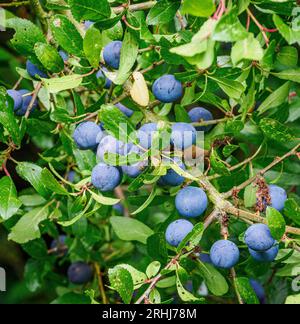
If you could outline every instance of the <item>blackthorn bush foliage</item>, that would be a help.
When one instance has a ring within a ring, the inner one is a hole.
[[[299,140],[300,100],[298,56],[300,43],[299,2],[286,0],[162,0],[158,1],[92,0],[30,0],[1,3],[0,96],[0,241],[0,265],[7,270],[8,286],[6,294],[0,297],[2,302],[25,302],[114,304],[223,303],[227,304],[300,303],[300,191]]]

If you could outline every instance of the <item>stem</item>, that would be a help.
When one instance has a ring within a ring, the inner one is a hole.
[[[39,82],[36,87],[35,89],[31,100],[25,114],[25,118],[26,120],[29,116],[35,102],[39,92],[42,86],[42,82]]]
[[[244,304],[244,303],[240,294],[238,290],[238,288],[236,282],[236,273],[234,268],[233,267],[230,271],[233,282],[234,289],[238,300],[239,304]]]
[[[5,3],[0,3],[0,7],[16,7],[25,5],[29,5],[30,3],[30,1],[15,1],[17,2]]]
[[[150,296],[149,295],[159,281],[163,276],[160,271],[160,273],[158,275],[151,280],[151,284],[138,300],[137,300],[135,304],[140,304],[146,299]],[[181,254],[182,253],[178,254],[168,263],[164,269],[165,270],[167,270],[174,264],[178,261],[181,255]]]
[[[152,70],[156,67],[165,63],[165,61],[163,60],[159,60],[161,61],[155,62],[151,65],[148,67],[144,69],[139,71],[140,73],[144,74]]]
[[[209,198],[215,206],[217,210],[221,210],[222,212],[227,213],[233,215],[237,218],[244,220],[256,222],[261,223],[267,223],[266,218],[260,216],[252,213],[248,211],[237,208],[232,203],[225,199],[229,197],[227,197],[218,192],[218,191],[210,182],[206,176],[201,176],[198,182],[203,189],[207,191]],[[296,228],[288,226],[286,228],[286,233],[292,234],[300,236],[300,228]],[[296,147],[284,156],[290,156],[292,152],[296,149]],[[268,166],[268,170],[272,167]],[[298,147],[300,146],[300,144],[296,146]],[[283,159],[283,157],[279,159]],[[270,164],[273,165],[273,163]]]
[[[150,1],[146,2],[137,4],[129,5],[123,5],[116,7],[112,8],[113,12],[116,14],[120,14],[124,12],[125,12],[126,9],[128,9],[128,11],[132,11],[147,10],[152,8],[158,2],[154,1]]]
[[[126,16],[125,14],[122,18],[122,20],[128,28],[138,31],[140,30],[140,27],[136,27],[130,24],[127,20]]]
[[[260,30],[262,34],[267,46],[269,46],[269,39],[266,34],[266,31],[270,31],[270,30],[261,25],[254,15],[253,14],[249,8],[248,7],[247,12],[250,17]],[[271,31],[273,32],[276,31],[272,29]]]
[[[39,0],[29,0],[29,2],[34,11],[36,15],[39,19],[40,21],[44,32],[47,32],[48,30],[47,15],[43,8],[42,7]]]
[[[224,118],[223,118],[212,120],[196,122],[192,123],[193,126],[196,127],[204,126],[213,125],[223,122],[230,120],[228,119],[230,118],[226,117]]]
[[[262,217],[257,214],[254,214],[248,211],[240,209],[237,208],[232,205],[226,208],[227,212],[228,212],[233,215],[237,218],[249,220],[254,222],[259,223],[267,224],[267,221],[265,217]],[[288,226],[286,226],[286,233],[297,235],[299,235],[300,237],[300,229]]]
[[[204,229],[206,229],[218,218],[219,212],[216,208],[215,210],[213,210],[211,214],[204,220]]]
[[[101,294],[102,298],[103,305],[104,304],[108,304],[108,300],[106,295],[102,278],[101,270],[99,265],[98,263],[94,263],[95,270],[97,277],[99,290]]]
[[[124,210],[124,216],[126,217],[130,217],[128,206],[125,195],[124,194],[123,190],[121,186],[118,187],[114,190],[115,194],[117,197],[118,198],[123,202]]]
[[[247,164],[252,161],[252,160],[256,158],[256,157],[260,152],[263,146],[264,145],[260,145],[260,146],[256,152],[251,156],[243,161],[229,168],[229,171],[233,171]],[[214,174],[214,175],[208,177],[209,180],[212,180],[220,177],[222,176],[218,174]]]
[[[23,79],[22,75],[15,84],[13,88],[13,90],[16,90],[19,86],[21,83]]]
[[[250,28],[251,18],[249,14],[247,14],[247,21],[246,28],[248,32]]]
[[[9,172],[6,167],[6,161],[2,164],[2,168],[4,172],[6,175],[6,176],[11,177],[10,173]]]
[[[213,19],[218,20],[222,17],[226,9],[226,0],[220,0],[219,6],[218,7],[214,15],[213,14]]]
[[[225,198],[229,198],[232,195],[233,191],[239,191],[243,189],[249,185],[256,180],[256,179],[260,174],[261,176],[263,175],[272,168],[276,165],[283,161],[285,159],[291,156],[296,154],[298,149],[300,148],[300,144],[297,144],[296,146],[284,155],[281,157],[276,157],[272,163],[271,163],[255,175],[247,180],[241,184],[239,186],[235,187],[226,193],[225,192],[222,196]]]

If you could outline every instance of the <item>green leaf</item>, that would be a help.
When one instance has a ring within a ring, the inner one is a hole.
[[[23,244],[29,241],[39,238],[41,235],[39,228],[39,224],[43,221],[48,218],[48,205],[42,207],[36,208],[30,211],[21,217],[21,218],[17,223],[11,230],[11,232],[8,237],[9,240],[12,240],[20,244]]]
[[[259,301],[252,287],[248,278],[240,277],[235,279],[234,278],[237,289],[241,297],[245,304],[259,304]]]
[[[129,304],[131,300],[134,289],[134,286],[132,278],[128,270],[125,269],[117,266],[114,268],[109,270],[108,274],[111,287],[119,293],[122,299],[125,304]]]
[[[152,190],[150,195],[149,195],[147,199],[137,210],[132,213],[132,215],[135,215],[141,212],[149,206],[156,196],[158,192],[158,190],[155,185]]]
[[[282,124],[276,120],[268,118],[265,118],[260,121],[259,125],[266,137],[271,138],[269,139],[275,140],[279,142],[288,142],[294,140],[294,134],[292,130],[286,126]]]
[[[148,237],[147,242],[147,250],[149,255],[153,258],[162,262],[166,261],[168,257],[168,252],[166,243],[165,238],[165,234],[162,232],[158,232]]]
[[[80,170],[83,171],[87,170],[91,171],[92,169],[96,164],[96,157],[94,153],[94,152],[87,150],[80,150],[76,148],[72,150],[75,157],[76,162]]]
[[[59,195],[69,195],[68,191],[56,180],[52,174],[48,169],[44,168],[41,173],[41,180],[44,186],[51,191]]]
[[[81,21],[88,20],[95,21],[100,20],[104,18],[109,18],[111,14],[111,10],[109,4],[107,0],[69,0],[69,6],[70,4],[72,14],[76,20]]]
[[[259,61],[263,59],[264,52],[259,42],[256,38],[255,39],[252,33],[248,37],[240,41],[236,42],[236,43],[233,47],[231,53],[231,57],[233,65],[236,65],[243,60]]]
[[[0,122],[8,132],[11,138],[16,145],[20,145],[21,141],[20,131],[13,111],[13,105],[12,101],[10,97],[6,96],[6,91],[2,88],[0,88]]]
[[[286,200],[284,210],[284,214],[288,217],[294,222],[298,225],[300,225],[300,207],[296,200],[292,198],[290,198]]]
[[[285,46],[283,47],[282,47],[276,57],[276,61],[275,63],[277,68],[281,70],[284,69],[289,68],[293,68],[297,66],[298,58],[298,53],[297,49],[293,46]]]
[[[62,59],[55,48],[48,44],[47,44],[40,42],[36,43],[34,49],[37,57],[41,63],[45,68],[45,69],[54,73],[58,73],[64,69],[64,63]]]
[[[218,78],[210,76],[209,77],[209,78],[215,81],[219,86],[230,98],[235,99],[240,99],[245,90],[245,88],[243,84],[237,81],[223,78]]]
[[[294,68],[296,69],[291,69],[285,70],[281,72],[277,73],[273,73],[271,74],[281,79],[286,80],[287,80],[295,82],[300,83],[300,68]]]
[[[127,117],[116,107],[112,105],[102,105],[100,112],[100,119],[104,124],[105,129],[116,138],[121,140],[125,142],[132,142],[132,137],[131,133],[135,133],[135,128]]]
[[[25,266],[24,273],[24,281],[28,290],[31,292],[35,292],[42,288],[43,287],[45,275],[51,270],[49,263],[44,261],[39,260],[29,259]]]
[[[83,77],[77,74],[73,74],[71,75],[56,78],[46,79],[42,79],[43,83],[43,84],[50,94],[51,93],[56,93],[67,90],[76,88],[77,87],[81,84]]]
[[[13,182],[11,178],[6,176],[0,179],[0,217],[4,220],[6,220],[13,216],[19,209],[22,204],[22,202],[18,199],[17,195],[17,191]]]
[[[214,171],[218,174],[223,175],[230,175],[230,172],[227,167],[224,163],[220,158],[217,152],[213,148],[210,158],[211,166]]]
[[[215,59],[215,40],[214,42],[211,38],[207,38],[207,48],[205,52],[200,54],[198,54],[192,57],[185,57],[185,58],[189,64],[196,65],[197,68],[201,70],[205,70],[209,68],[213,63]]]
[[[195,177],[186,171],[181,168],[178,164],[174,163],[170,164],[169,167],[173,169],[176,173],[187,179],[194,181],[196,181],[196,183],[199,179],[196,177]]]
[[[152,278],[157,275],[161,267],[161,263],[158,261],[153,261],[153,262],[149,264],[146,270],[146,274],[149,279]]]
[[[69,9],[69,7],[66,1],[68,0],[47,0],[46,7],[47,8],[51,10],[65,10]]]
[[[139,155],[135,153],[131,153],[127,155],[126,156],[108,152],[106,152],[103,157],[103,159],[105,163],[113,166],[117,166],[132,165],[145,160],[148,158],[148,152],[146,152],[141,155]]]
[[[48,198],[51,194],[51,190],[50,192],[43,183],[42,180],[42,168],[34,164],[26,162],[19,162],[16,169],[18,174],[24,179],[31,183],[31,184],[38,193],[45,198]]]
[[[275,54],[276,50],[277,43],[274,39],[269,45],[269,46],[264,52],[264,56],[261,61],[260,64],[263,69],[267,71],[273,69],[274,65]]]
[[[187,302],[195,302],[200,300],[200,299],[196,297],[188,291],[185,289],[180,280],[179,275],[177,270],[176,272],[176,285],[178,294],[182,301]]]
[[[122,268],[129,272],[132,278],[135,290],[139,288],[144,284],[147,279],[147,278],[146,274],[138,270],[132,266],[128,264],[120,264],[116,266]]]
[[[238,14],[240,14],[246,10],[249,6],[250,4],[250,0],[242,0],[238,1],[238,8],[239,6]]]
[[[79,212],[78,213],[76,216],[71,219],[67,221],[59,221],[58,224],[62,226],[67,227],[71,226],[77,222],[84,216],[88,217],[88,216],[92,214],[100,208],[99,204],[98,206],[97,204],[94,209],[91,212],[87,213],[88,210],[92,204],[93,200],[91,199],[90,199],[84,208],[84,209]]]
[[[246,208],[250,208],[254,206],[256,203],[257,199],[256,195],[258,188],[252,185],[250,185],[246,187],[244,193],[244,204]]]
[[[44,240],[41,238],[42,239],[37,239],[29,242],[25,244],[22,244],[22,249],[32,257],[36,259],[45,260],[48,256],[48,249],[46,244]]]
[[[191,121],[187,111],[183,106],[179,105],[175,105],[175,118],[177,122],[183,122],[190,123]]]
[[[36,63],[38,62],[35,53],[34,48],[35,44],[39,42],[46,43],[45,37],[40,29],[30,21],[25,19],[16,18],[12,18],[7,21],[6,28],[13,28],[16,32],[11,42],[15,49],[21,54],[29,58]]]
[[[240,120],[228,120],[225,125],[225,132],[228,133],[236,134],[241,132],[242,131],[244,127],[244,123]]]
[[[246,117],[248,112],[251,111],[252,111],[253,107],[255,107],[255,99],[256,93],[255,84],[256,83],[252,82],[251,86],[247,94],[242,97],[242,102],[239,112],[242,112],[242,120],[245,120]]]
[[[285,234],[286,226],[285,220],[280,212],[273,208],[268,206],[266,211],[266,215],[268,226],[270,229],[272,237],[276,240],[281,240],[284,234]]]
[[[181,10],[183,14],[188,14],[199,17],[208,17],[212,15],[215,10],[215,7],[214,0],[184,0],[183,3]]]
[[[149,299],[152,304],[161,304],[161,297],[159,292],[158,289],[154,288],[150,293],[149,295]]]
[[[249,34],[245,28],[238,19],[237,8],[235,8],[232,10],[227,14],[222,17],[217,24],[213,33],[213,38],[215,41],[226,42],[235,42],[240,41],[248,37]]]
[[[291,28],[287,25],[284,22],[278,15],[273,15],[273,20],[275,25],[279,32],[285,39],[289,45],[296,43],[300,44],[300,31],[297,29],[293,29]]]
[[[191,42],[170,49],[170,52],[184,57],[193,57],[196,55],[203,53],[207,50],[208,46],[208,37],[213,31],[215,27],[216,23],[216,21],[212,19],[208,19],[201,27],[199,31],[193,36]]]
[[[286,101],[289,94],[290,86],[290,82],[287,82],[284,84],[269,95],[263,102],[259,107],[258,110],[259,114],[262,114],[272,108],[278,107]]]
[[[184,248],[188,250],[188,251],[192,250],[198,245],[201,240],[204,231],[204,227],[203,223],[199,223],[195,225],[193,229],[181,242],[177,248],[177,250],[178,252],[182,250]]]
[[[146,21],[148,25],[155,25],[167,23],[173,19],[176,13],[180,6],[180,1],[174,0],[175,1],[167,0],[164,0],[157,2],[153,8],[151,8],[147,16]]]
[[[93,289],[89,289],[91,290],[87,290],[85,291],[85,295],[87,295],[91,300],[91,304],[94,305],[99,305],[100,303],[96,301],[95,296],[96,293],[95,292]]]
[[[296,295],[294,295],[288,296],[285,302],[285,304],[295,305],[299,305],[300,303],[300,294]]]
[[[97,68],[98,68],[100,60],[101,53],[102,47],[102,36],[99,30],[92,26],[87,31],[85,37],[83,41],[83,47],[86,57],[90,63],[92,67]]]
[[[82,37],[76,28],[70,20],[66,16],[62,15],[55,15],[52,19],[50,23],[50,27],[54,37],[58,44],[67,52],[75,55],[81,57],[83,56],[83,41]]]
[[[74,305],[90,304],[90,298],[80,293],[70,292],[64,293],[66,294],[61,295],[53,301],[52,300],[51,304],[61,304],[65,305],[67,304]]]
[[[127,29],[125,33],[124,38],[122,44],[120,60],[120,65],[116,79],[112,81],[118,85],[122,85],[127,80],[131,73],[131,70],[135,63],[138,53],[138,49],[139,47],[137,39],[134,33],[129,29]]]
[[[93,27],[99,29],[100,31],[109,29],[109,31],[113,32],[115,28],[117,28],[120,24],[121,35],[123,35],[122,26],[120,22],[120,21],[124,15],[123,11],[121,14],[116,16],[98,21],[93,25]]]
[[[110,222],[116,234],[121,240],[128,241],[138,241],[144,244],[146,244],[148,237],[152,235],[153,231],[146,225],[139,221],[135,219],[123,217],[111,217]]]
[[[112,198],[103,196],[100,192],[98,194],[92,191],[93,190],[88,190],[90,193],[92,198],[99,203],[99,204],[104,205],[112,206],[120,202],[120,199]]]
[[[221,296],[225,295],[228,291],[229,287],[226,280],[221,273],[212,266],[212,265],[198,261],[197,264],[201,275],[205,281],[206,284],[210,292],[217,296]]]
[[[230,144],[225,146],[224,147],[222,150],[222,154],[226,157],[228,157],[240,147],[237,145]]]

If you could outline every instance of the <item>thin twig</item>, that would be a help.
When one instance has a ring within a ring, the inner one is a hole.
[[[257,157],[261,150],[263,146],[264,145],[260,145],[260,146],[254,154],[248,158],[241,162],[233,166],[228,169],[229,171],[233,171],[247,164]],[[221,175],[217,174],[215,174],[210,176],[209,175],[208,179],[211,180],[221,177]]]
[[[99,264],[95,262],[94,265],[95,270],[97,278],[99,290],[101,294],[102,298],[103,305],[104,304],[108,304],[108,300],[105,291],[102,277],[101,270]]]
[[[29,116],[36,100],[39,92],[41,88],[42,84],[42,82],[38,82],[37,86],[36,86],[34,91],[33,94],[32,98],[28,106],[25,114],[25,115],[26,120]]]
[[[228,117],[224,117],[226,118],[214,119],[216,120],[210,120],[198,122],[191,123],[194,127],[198,127],[205,126],[213,125],[223,122],[230,120]]]
[[[16,83],[15,84],[13,88],[13,90],[16,90],[19,86],[21,83],[23,79],[23,78],[21,75],[20,77]]]
[[[16,7],[25,5],[29,5],[30,3],[30,1],[14,1],[16,2],[6,3],[0,3],[0,7]]]
[[[244,303],[240,294],[238,290],[238,288],[236,282],[236,273],[234,268],[233,267],[230,271],[233,283],[234,288],[239,304],[244,304]]]
[[[247,12],[250,17],[260,30],[262,34],[264,39],[267,46],[269,46],[269,39],[267,35],[266,36],[266,31],[268,31],[270,30],[261,25],[254,15],[253,14],[249,8],[248,7]],[[272,31],[274,31],[273,29]]]
[[[42,6],[39,0],[29,0],[29,2],[34,11],[36,15],[39,19],[40,21],[44,32],[48,32],[47,14],[46,13],[42,7]]]
[[[127,202],[123,190],[121,186],[119,186],[114,190],[115,192],[115,196],[116,194],[117,198],[121,200],[123,204],[124,210],[124,215],[125,217],[129,217],[130,215]]]
[[[126,10],[134,12],[133,11],[147,10],[152,8],[158,2],[154,1],[147,1],[149,2],[145,2],[131,5],[123,5],[116,7],[112,8],[112,11],[116,14],[120,14],[126,11]]]
[[[6,176],[11,177],[11,176],[8,170],[7,169],[6,165],[6,161],[2,164],[2,168],[4,172],[6,175]]]
[[[144,69],[139,71],[140,73],[144,74],[152,70],[158,66],[163,64],[166,62],[163,59],[157,62],[154,62],[153,64],[148,67]]]
[[[235,187],[226,193],[225,192],[222,196],[225,198],[229,198],[232,195],[233,191],[239,191],[243,189],[249,185],[256,180],[256,179],[259,175],[263,175],[272,168],[276,165],[283,161],[285,159],[291,156],[296,154],[298,149],[300,148],[300,144],[297,144],[296,146],[284,155],[281,157],[277,157],[273,160],[274,161],[260,171],[255,175],[247,180],[241,184],[239,186]]]
[[[151,283],[147,289],[142,295],[136,302],[135,304],[140,304],[145,300],[147,300],[151,292],[155,287],[157,283],[161,280],[163,276],[161,272],[159,274],[152,279],[151,278]],[[164,270],[168,270],[171,266],[178,262],[179,259],[181,255],[181,253],[179,253],[168,263],[164,269]]]

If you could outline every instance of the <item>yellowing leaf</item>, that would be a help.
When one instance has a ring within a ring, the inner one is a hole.
[[[149,103],[150,98],[149,97],[149,91],[145,80],[143,75],[139,72],[134,72],[133,75],[134,82],[130,90],[130,94],[132,98],[135,102],[141,106],[146,107]]]

